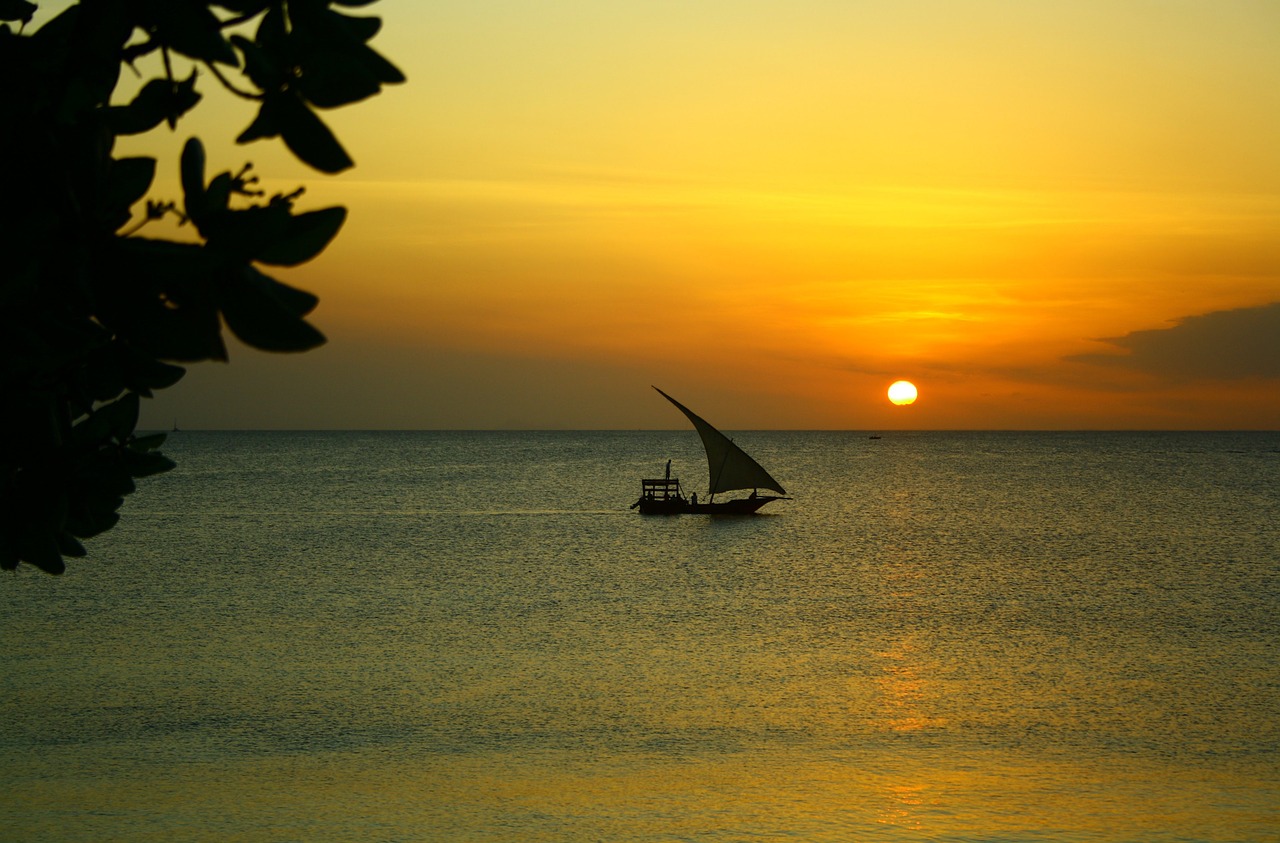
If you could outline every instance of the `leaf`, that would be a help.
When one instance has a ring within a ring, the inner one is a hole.
[[[75,425],[72,430],[72,441],[78,445],[85,446],[95,446],[110,437],[111,423],[107,415],[100,412],[94,412]]]
[[[79,538],[91,538],[113,528],[121,520],[117,511],[87,511],[80,514],[70,514],[67,521],[67,530]]]
[[[23,0],[0,0],[0,20],[11,21],[19,21],[25,24],[31,20],[38,7],[34,4]]]
[[[108,109],[108,124],[114,134],[121,135],[140,134],[151,130],[166,120],[173,129],[177,120],[200,101],[201,96],[195,89],[196,74],[194,70],[188,79],[178,82],[171,82],[166,79],[154,79],[148,82],[127,106],[113,106]]]
[[[153,181],[156,167],[156,159],[147,157],[115,159],[111,164],[106,199],[106,212],[124,220],[112,227],[113,231],[130,218],[129,210],[133,204],[145,196]]]
[[[286,95],[278,98],[280,131],[286,145],[301,161],[322,172],[335,173],[352,167],[354,163],[329,129],[302,100],[295,96]]]
[[[56,539],[59,550],[62,555],[75,558],[81,558],[86,556],[87,552],[82,543],[79,542],[71,533],[64,530],[57,535]]]
[[[156,168],[156,159],[149,157],[132,157],[112,160],[110,175],[111,180],[110,191],[113,200],[130,206],[145,195],[153,180]]]
[[[171,83],[164,79],[153,79],[144,86],[129,104],[122,106],[113,106],[108,109],[108,124],[112,132],[117,135],[130,135],[143,133],[151,130],[163,122],[168,111],[167,101]]]
[[[376,17],[355,17],[334,12],[330,16],[338,28],[342,29],[354,41],[350,46],[350,58],[358,63],[382,84],[404,83],[407,79],[398,68],[366,43],[381,30],[381,19]]]
[[[362,100],[379,93],[381,86],[375,75],[348,54],[333,52],[304,58],[298,87],[303,96],[314,105],[321,108],[335,108]]]
[[[123,503],[124,497],[136,491],[136,484],[121,460],[122,449],[103,443],[103,447],[94,452],[89,460],[83,463],[78,478],[79,503],[89,510],[99,512],[115,512]]]
[[[259,108],[258,114],[248,127],[235,139],[237,143],[244,144],[259,139],[276,137],[281,134],[280,122],[278,118],[277,96],[266,96]]]
[[[292,41],[296,44],[300,76],[298,83],[299,89],[309,101],[322,108],[331,108],[355,102],[378,93],[382,83],[404,81],[403,74],[364,43],[376,34],[381,25],[381,19],[350,17],[319,6],[306,5],[290,13],[293,24]]]
[[[184,193],[184,204],[186,215],[198,224],[204,215],[205,197],[204,175],[205,169],[205,155],[202,143],[198,138],[192,137],[184,145],[180,166],[181,182]]]
[[[81,15],[84,10],[78,4],[69,7],[39,28],[31,37],[31,43],[38,54],[53,57],[53,63],[61,65],[67,61],[65,53],[69,48],[73,37],[84,31],[79,25]]]
[[[324,250],[340,230],[346,219],[346,209],[342,205],[289,217],[283,237],[256,253],[253,258],[260,262],[273,265],[292,266],[308,261]]]
[[[166,120],[171,130],[175,129],[177,120],[199,102],[201,96],[195,89],[196,72],[194,67],[188,78],[180,82],[174,83],[169,93]]]
[[[300,317],[308,314],[315,308],[319,301],[318,297],[311,293],[268,278],[273,283],[272,290],[275,297],[291,312]]]
[[[287,205],[276,204],[265,206],[256,205],[246,208],[224,211],[211,220],[203,232],[207,238],[209,252],[221,255],[238,264],[248,263],[257,252],[284,236],[290,219],[290,211]]]
[[[83,512],[70,512],[67,519],[67,528],[72,534],[81,538],[90,538],[107,531],[114,527],[119,520],[119,514],[113,509],[86,508]],[[123,503],[123,498],[117,498],[118,502],[116,507]]]
[[[375,17],[359,17],[333,12],[330,16],[351,35],[362,43],[371,40],[381,29],[381,18]]]
[[[238,66],[238,57],[221,33],[221,24],[206,3],[189,0],[143,0],[141,14],[150,20],[158,40],[175,50],[194,59]]]
[[[94,413],[94,417],[101,417],[107,426],[110,436],[117,440],[122,442],[126,440],[132,435],[138,420],[140,409],[140,400],[138,395],[129,393],[114,402],[104,405]]]
[[[228,210],[233,185],[232,178],[229,172],[223,172],[213,178],[209,184],[205,194],[205,207],[204,214],[209,215],[215,215]]]
[[[170,438],[168,434],[148,434],[145,436],[134,436],[129,442],[129,448],[143,452],[147,452],[147,450],[154,450],[165,443],[165,440]]]
[[[260,21],[254,40],[266,53],[277,67],[290,67],[294,64],[288,55],[288,32],[286,27],[282,3],[273,2]]]
[[[222,314],[230,330],[245,343],[258,349],[270,351],[303,351],[325,343],[324,336],[300,317],[293,306],[296,300],[279,290],[282,285],[247,265],[241,271],[229,274],[221,285]]]
[[[132,478],[140,478],[162,473],[169,471],[176,467],[176,463],[170,459],[156,452],[141,452],[130,450],[122,452],[125,466]]]
[[[260,45],[240,35],[232,35],[230,40],[233,45],[240,50],[244,58],[245,75],[262,91],[277,91],[284,87],[286,80],[285,74]]]
[[[29,520],[18,525],[15,548],[20,559],[33,565],[48,573],[57,575],[65,572],[65,564],[58,546],[57,535],[61,532],[42,520],[34,521]]]
[[[174,385],[185,375],[186,371],[183,367],[165,363],[147,355],[135,348],[130,347],[122,353],[121,367],[124,372],[125,384],[127,388],[142,395],[149,395],[152,389],[164,389]]]
[[[155,450],[163,445],[167,438],[167,434],[163,433],[156,433],[139,437],[135,436],[129,441],[128,446],[132,450],[144,452]]]
[[[361,62],[379,81],[385,84],[402,83],[406,81],[406,77],[397,67],[371,48],[366,46],[360,51],[359,56]]]

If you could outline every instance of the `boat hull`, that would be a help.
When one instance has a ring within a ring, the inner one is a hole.
[[[647,515],[670,515],[693,514],[728,515],[752,515],[767,503],[781,498],[774,496],[757,496],[752,498],[743,498],[720,502],[700,503],[693,503],[687,500],[675,498],[664,500],[642,499],[636,503],[640,513]]]

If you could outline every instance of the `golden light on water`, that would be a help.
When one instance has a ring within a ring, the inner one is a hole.
[[[918,391],[914,384],[908,381],[901,380],[893,383],[888,389],[888,396],[890,401],[896,405],[908,405],[914,402],[918,396]]]

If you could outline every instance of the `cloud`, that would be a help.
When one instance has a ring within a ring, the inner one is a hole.
[[[1124,336],[1100,340],[1129,351],[1129,354],[1087,354],[1066,358],[1072,361],[1126,368],[1177,380],[1208,379],[1280,378],[1280,301],[1265,306],[1213,312],[1181,319],[1171,328],[1134,331]]]

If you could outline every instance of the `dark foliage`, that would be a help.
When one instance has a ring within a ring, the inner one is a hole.
[[[0,199],[8,206],[0,230],[0,434],[0,567],[13,570],[22,561],[54,574],[64,570],[64,557],[86,555],[81,541],[111,528],[136,479],[169,470],[174,464],[158,451],[165,437],[136,435],[140,399],[177,382],[186,370],[170,361],[226,360],[222,325],[251,347],[274,351],[303,351],[325,340],[305,319],[317,298],[264,275],[259,265],[293,266],[321,253],[345,221],[342,206],[295,214],[297,192],[263,201],[247,168],[207,178],[204,149],[198,138],[187,141],[180,164],[183,203],[147,199],[158,162],[150,157],[114,158],[115,138],[175,126],[201,99],[196,82],[210,80],[259,103],[257,116],[236,140],[280,137],[297,158],[323,173],[341,172],[353,161],[314,110],[351,104],[404,77],[367,44],[380,27],[378,18],[350,16],[338,8],[368,5],[365,0],[83,0],[32,33],[25,30],[37,6],[22,0],[0,0]],[[134,207],[145,201],[143,223],[172,214],[199,232],[197,243],[143,238],[130,223]],[[163,76],[147,81],[128,104],[111,103],[122,68],[152,53],[162,58]],[[183,79],[173,69],[178,63],[193,67]]]

